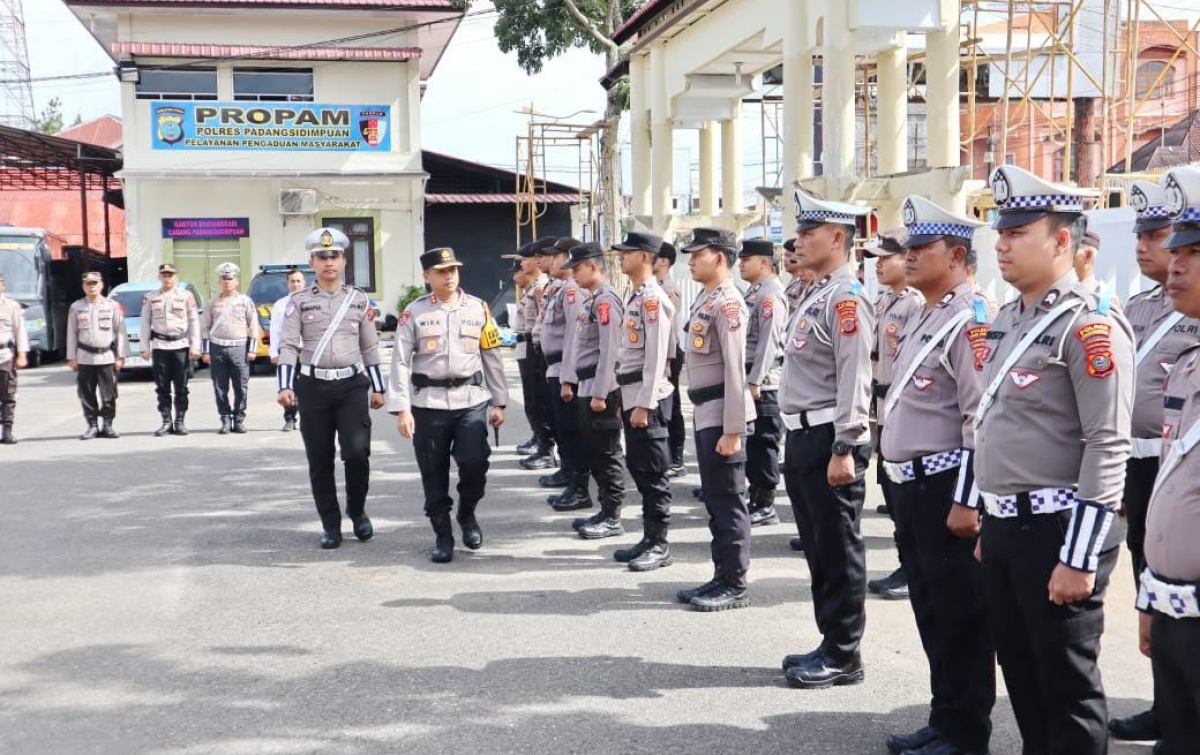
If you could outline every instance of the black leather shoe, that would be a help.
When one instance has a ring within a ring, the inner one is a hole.
[[[431,561],[435,563],[448,563],[453,560],[455,543],[449,515],[440,515],[431,518],[431,524],[435,533],[435,546],[430,555]]]
[[[686,475],[686,469],[682,462],[676,462],[667,468],[665,474],[668,479],[675,479]]]
[[[668,544],[664,542],[659,542],[654,544],[640,555],[629,562],[628,568],[635,572],[644,572],[669,566],[673,563]]]
[[[909,595],[907,578],[902,568],[899,568],[885,578],[868,581],[867,586],[868,591],[888,600],[908,599]]]
[[[113,427],[112,425],[112,421],[108,419],[102,419],[99,433],[99,437],[106,439],[116,439],[120,437]]]
[[[535,435],[525,442],[515,447],[516,453],[522,456],[528,456],[534,453],[539,447],[539,438]]]
[[[336,549],[342,544],[342,536],[340,532],[330,531],[324,531],[319,541],[320,548],[328,550],[332,549]]]
[[[478,523],[473,514],[468,518],[464,518],[460,523],[461,532],[464,546],[471,550],[477,550],[483,545],[483,538],[482,531]]]
[[[566,512],[591,508],[595,505],[589,493],[585,492],[581,494],[576,490],[569,491],[551,505],[554,510],[558,512]]]
[[[785,656],[781,664],[782,671],[786,672],[791,668],[801,666],[813,661],[817,657],[823,655],[825,652],[824,646],[822,645],[811,651],[800,654],[790,654]]]
[[[189,433],[184,421],[184,417],[181,413],[176,419],[173,425],[172,430],[173,434],[184,436],[188,435]]]
[[[940,737],[942,732],[932,726],[925,726],[913,733],[890,735],[886,740],[886,745],[891,755],[898,755],[909,750],[917,750],[927,745]]]
[[[888,509],[886,504],[879,504],[876,508],[877,514],[884,515],[888,515]]]
[[[79,440],[90,440],[99,436],[99,428],[94,424],[89,424],[84,433],[80,436]]]
[[[702,612],[716,612],[748,607],[750,602],[747,589],[743,587],[739,587],[721,583],[714,588],[692,598],[690,604],[694,610]]]
[[[356,537],[360,541],[365,542],[371,539],[373,535],[373,526],[369,517],[364,514],[363,516],[353,519],[353,531]]]
[[[626,548],[620,549],[614,552],[613,556],[614,560],[623,563],[629,563],[638,558],[652,547],[653,543],[648,536],[644,536],[640,541]]]
[[[552,474],[539,477],[538,482],[541,487],[548,488],[560,488],[568,486],[572,481],[572,475],[568,472],[560,468]]]
[[[164,416],[160,427],[152,434],[156,437],[160,437],[173,433],[173,425],[169,416]]]
[[[902,751],[901,755],[986,755],[986,753],[964,750],[944,739],[935,739],[924,746],[919,748],[915,748]]]
[[[283,432],[291,432],[296,430],[296,424],[294,420],[289,419],[285,421],[284,425],[281,430]]]
[[[840,663],[823,654],[816,657],[806,664],[788,669],[785,673],[787,681],[790,687],[804,689],[821,689],[837,686],[851,685],[861,683],[865,676],[860,657],[856,656],[848,662]]]
[[[789,547],[794,551],[804,553],[804,547],[803,540],[799,537],[794,537],[789,540]]]
[[[754,510],[750,512],[750,523],[752,527],[778,524],[780,521],[779,517],[773,505]]]
[[[1135,715],[1110,719],[1108,726],[1110,734],[1116,739],[1127,741],[1149,741],[1158,740],[1161,736],[1161,728],[1154,709],[1150,709]]]
[[[231,420],[227,417],[220,417],[220,427],[216,434],[225,435],[230,433],[231,429]]]
[[[691,492],[693,497],[699,500],[703,500],[704,495],[702,487],[694,487]]]
[[[547,451],[540,453],[535,453],[524,458],[518,462],[521,467],[527,470],[540,470],[553,468],[559,463],[552,451]]]
[[[234,419],[232,427],[232,432],[239,434],[245,434],[247,430],[244,423],[244,420],[240,419]]]
[[[704,595],[722,585],[716,575],[711,580],[696,587],[683,589],[677,592],[677,600],[681,603],[690,604],[693,599],[701,595]]]
[[[625,531],[618,517],[606,517],[594,524],[587,524],[581,527],[577,531],[579,536],[584,539],[601,539],[623,535]]]

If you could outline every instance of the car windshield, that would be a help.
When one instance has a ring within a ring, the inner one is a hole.
[[[115,300],[123,309],[127,316],[140,317],[143,299],[149,292],[145,290],[133,289],[128,290],[119,290],[112,293],[111,298]]]
[[[35,260],[38,246],[37,238],[0,236],[0,273],[4,275],[7,294],[14,296],[25,296],[37,294],[39,278]]]
[[[265,273],[257,276],[253,279],[248,294],[255,305],[273,304],[288,294],[287,281],[287,275],[280,273]],[[305,272],[306,285],[311,285],[315,279],[315,272]]]

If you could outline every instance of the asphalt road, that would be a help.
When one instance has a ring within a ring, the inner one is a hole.
[[[885,734],[922,726],[928,698],[924,663],[908,603],[869,600],[864,685],[825,691],[792,691],[779,673],[780,657],[816,646],[806,566],[787,546],[791,523],[755,530],[749,610],[700,614],[674,603],[674,592],[710,577],[704,508],[689,496],[697,474],[677,480],[673,567],[637,576],[611,560],[611,552],[636,536],[590,542],[573,537],[567,516],[550,511],[532,473],[519,469],[512,448],[529,434],[514,400],[480,510],[486,545],[443,566],[427,561],[433,538],[421,513],[421,491],[411,448],[385,413],[375,415],[370,512],[378,534],[366,545],[349,538],[339,551],[320,552],[300,436],[281,433],[272,377],[254,377],[248,435],[220,436],[207,371],[192,381],[191,436],[157,438],[152,382],[122,381],[117,424],[121,440],[79,442],[82,422],[69,370],[54,365],[22,373],[16,447],[0,447],[0,500],[5,516],[0,555],[0,751],[9,755],[235,755],[498,754],[827,755],[884,753]],[[1148,663],[1137,654],[1132,580],[1125,560],[1111,590],[1102,665],[1114,715],[1140,711],[1151,688]],[[865,525],[871,576],[886,575],[896,564],[888,521],[873,512],[879,493],[872,488]],[[1021,749],[1006,697],[997,704],[993,753],[1015,755]],[[631,484],[625,525],[641,531]],[[1144,746],[1114,745],[1112,753],[1149,753]]]

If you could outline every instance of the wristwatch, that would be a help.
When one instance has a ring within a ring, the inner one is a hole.
[[[852,445],[844,441],[834,441],[832,448],[832,454],[840,456],[850,454],[853,448]]]

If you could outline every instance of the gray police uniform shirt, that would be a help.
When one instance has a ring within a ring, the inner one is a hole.
[[[685,360],[689,393],[722,386],[722,397],[694,406],[693,423],[696,431],[718,426],[724,434],[746,435],[747,427],[757,416],[745,379],[747,309],[743,297],[730,278],[709,292],[701,292],[693,304],[686,329]]]
[[[679,349],[679,342],[681,326],[679,320],[682,316],[682,295],[678,285],[671,276],[667,275],[657,281],[672,305],[673,314],[672,319],[668,324],[669,338],[667,346],[667,360],[674,359]]]
[[[30,349],[24,318],[24,309],[17,301],[6,295],[0,295],[0,365],[13,365],[17,353],[27,353]]]
[[[1156,482],[1147,513],[1145,545],[1145,556],[1150,570],[1160,578],[1187,584],[1200,582],[1200,495],[1200,445],[1193,447],[1189,453],[1175,460],[1171,445],[1189,433],[1200,420],[1200,346],[1193,346],[1183,353],[1168,377],[1165,389],[1166,410],[1163,431],[1163,468]]]
[[[785,296],[787,299],[789,312],[794,312],[801,302],[804,294],[805,286],[802,278],[796,276],[790,280],[785,289]]]
[[[913,288],[906,288],[898,294],[889,289],[881,293],[876,304],[876,320],[877,324],[876,347],[873,353],[874,366],[873,377],[877,384],[887,386],[892,382],[894,373],[893,366],[899,346],[900,338],[910,318],[924,307],[924,297]]]
[[[667,361],[674,353],[669,349],[676,312],[674,305],[657,281],[653,277],[631,293],[624,306],[624,324],[621,333],[617,372],[621,378],[622,406],[626,411],[638,407],[653,410],[662,399],[669,397],[674,389],[668,379]]]
[[[589,292],[581,287],[572,279],[565,279],[553,298],[548,302],[543,320],[542,340],[548,363],[547,376],[561,378],[563,362],[569,357],[577,332],[577,324],[579,311],[586,306]]]
[[[279,351],[280,389],[291,389],[296,366],[310,366],[325,369],[341,369],[361,364],[365,367],[375,393],[384,393],[386,389],[382,379],[377,333],[370,316],[369,297],[360,289],[342,284],[332,293],[317,285],[294,293],[284,310],[285,317],[282,340]],[[313,363],[313,355],[346,299],[349,303],[345,314],[318,360]]]
[[[1157,439],[1162,437],[1163,425],[1163,393],[1166,380],[1183,351],[1200,342],[1200,320],[1184,317],[1176,322],[1136,366],[1136,382],[1132,421],[1132,438]],[[1163,327],[1168,319],[1174,320],[1175,311],[1170,300],[1160,286],[1131,298],[1125,309],[1126,318],[1132,327],[1138,350]]]
[[[460,291],[453,302],[441,301],[430,294],[411,303],[402,314],[397,327],[386,405],[387,412],[395,413],[413,408],[448,410],[468,409],[485,403],[500,407],[507,406],[508,394],[503,365],[497,347],[486,348],[485,329],[492,318],[486,304],[478,298]],[[410,387],[414,373],[436,380],[469,378],[481,374],[481,384],[450,387]]]
[[[143,300],[140,325],[140,349],[145,350],[159,349],[170,350],[189,349],[196,352],[201,350],[200,330],[196,300],[188,290],[177,287],[169,291],[161,289],[146,295]]]
[[[533,342],[542,347],[542,334],[547,308],[562,286],[565,281],[561,279],[553,278],[543,275],[544,284],[537,300],[537,307],[531,331]]]
[[[588,294],[586,306],[580,308],[576,316],[575,334],[562,362],[561,383],[576,385],[575,393],[579,396],[604,398],[617,388],[616,369],[622,327],[623,309],[619,294],[605,281]],[[591,377],[584,377],[579,373],[594,371]]]
[[[528,347],[533,338],[533,332],[536,325],[539,307],[538,302],[542,296],[542,292],[548,280],[545,276],[541,276],[525,288],[522,296],[518,302],[512,328],[513,332],[521,335],[522,339],[516,344],[515,355],[518,360],[527,359],[529,352]]]
[[[112,365],[118,358],[125,359],[129,354],[129,346],[121,308],[115,301],[103,296],[92,302],[85,297],[73,303],[68,311],[66,356],[68,360],[73,360],[82,365]],[[100,353],[95,349],[104,349]]]
[[[784,415],[835,408],[835,439],[855,446],[870,443],[869,416],[872,373],[871,352],[874,347],[875,322],[873,305],[866,297],[850,265],[845,265],[806,289],[806,296],[791,317],[786,341],[780,407]]]
[[[247,295],[239,293],[228,295],[219,295],[210,300],[201,318],[201,337],[204,344],[205,351],[209,351],[210,342],[215,342],[219,345],[228,346],[242,345],[249,351],[255,350],[260,334],[256,307]],[[229,314],[224,313],[229,308]]]
[[[785,291],[778,278],[773,275],[747,289],[745,297],[749,312],[746,340],[747,357],[746,368],[748,385],[758,385],[761,391],[773,391],[778,390],[782,376],[783,347],[787,329],[788,307]]]
[[[903,462],[929,455],[962,449],[975,449],[974,419],[984,389],[982,375],[990,319],[985,302],[974,294],[969,283],[964,282],[954,288],[939,301],[910,319],[899,337],[899,349],[894,366],[894,379],[879,412],[891,402],[895,402],[890,414],[881,418],[881,446],[883,458],[892,462]],[[909,372],[914,361],[933,339],[965,310],[971,317],[944,335],[916,368],[905,384],[898,382]]]

